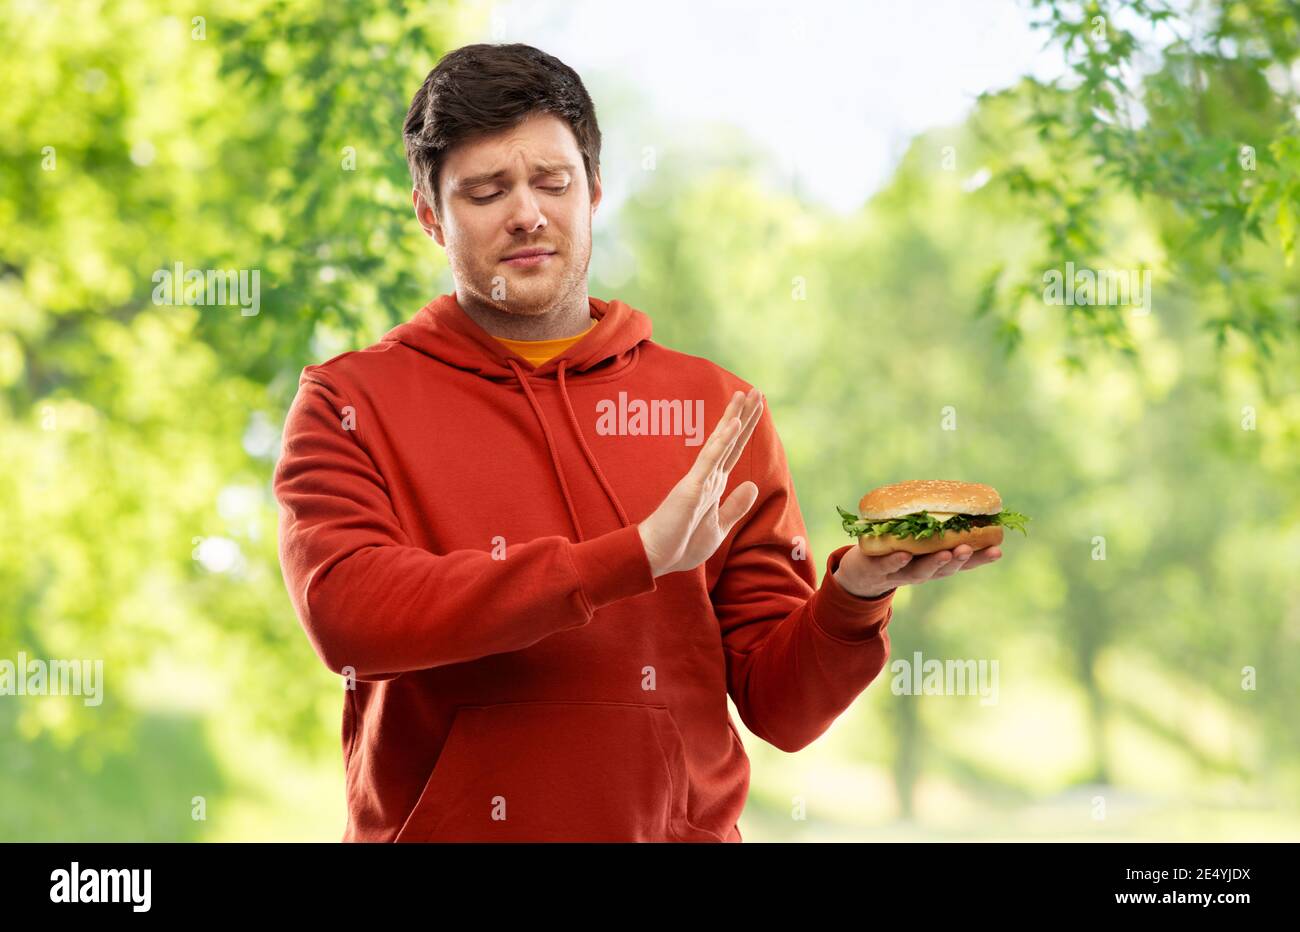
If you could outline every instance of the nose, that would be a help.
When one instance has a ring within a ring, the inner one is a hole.
[[[519,194],[512,196],[510,205],[511,209],[507,225],[508,233],[529,233],[546,228],[547,221],[540,207],[536,193],[527,185],[518,187]]]

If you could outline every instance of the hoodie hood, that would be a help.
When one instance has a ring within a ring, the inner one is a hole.
[[[535,368],[484,330],[460,307],[453,293],[439,296],[419,311],[411,320],[390,330],[380,341],[400,343],[447,364],[493,381],[516,380],[527,397],[549,451],[556,479],[579,542],[587,540],[555,441],[554,431],[530,384],[535,379],[556,380],[569,424],[588,465],[625,527],[632,523],[586,441],[567,390],[566,375],[619,369],[634,362],[641,343],[650,339],[652,328],[650,317],[615,298],[607,302],[589,296],[590,313],[598,322],[576,344]]]
[[[410,320],[390,330],[380,342],[398,342],[445,363],[492,380],[517,380],[519,368],[531,378],[557,378],[561,368],[570,375],[606,366],[618,368],[631,361],[639,345],[652,337],[652,323],[647,315],[616,299],[605,301],[589,296],[590,314],[599,321],[584,337],[571,347],[535,369],[522,357],[507,348],[479,326],[460,306],[453,293],[439,296],[424,307]]]

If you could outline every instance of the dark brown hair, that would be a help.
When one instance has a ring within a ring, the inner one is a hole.
[[[412,181],[440,218],[438,173],[448,150],[460,142],[514,127],[534,112],[550,112],[567,121],[575,136],[586,170],[589,192],[593,190],[599,163],[601,137],[593,104],[578,74],[558,59],[531,46],[516,44],[471,44],[444,54],[414,96],[402,128]]]

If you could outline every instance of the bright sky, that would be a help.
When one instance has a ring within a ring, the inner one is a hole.
[[[489,24],[476,42],[527,42],[559,58],[578,71],[597,105],[607,152],[620,146],[611,135],[612,119],[600,111],[619,101],[619,131],[638,115],[624,111],[627,90],[640,95],[644,106],[669,127],[707,121],[732,123],[770,150],[777,166],[795,173],[800,193],[839,211],[853,211],[885,181],[913,135],[927,129],[959,122],[969,111],[978,92],[1005,87],[1027,72],[1048,78],[1062,71],[1058,53],[1040,51],[1046,37],[1028,26],[1032,15],[1026,0],[902,0],[763,2],[708,0],[509,0],[492,5]],[[607,164],[601,166],[607,198],[617,201],[621,188]]]

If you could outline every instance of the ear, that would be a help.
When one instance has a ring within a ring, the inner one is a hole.
[[[412,202],[418,220],[425,234],[436,240],[439,245],[445,245],[442,226],[433,210],[418,189],[412,189]]]
[[[598,169],[594,177],[594,185],[591,194],[591,210],[593,214],[600,202],[602,195],[602,187]]]

